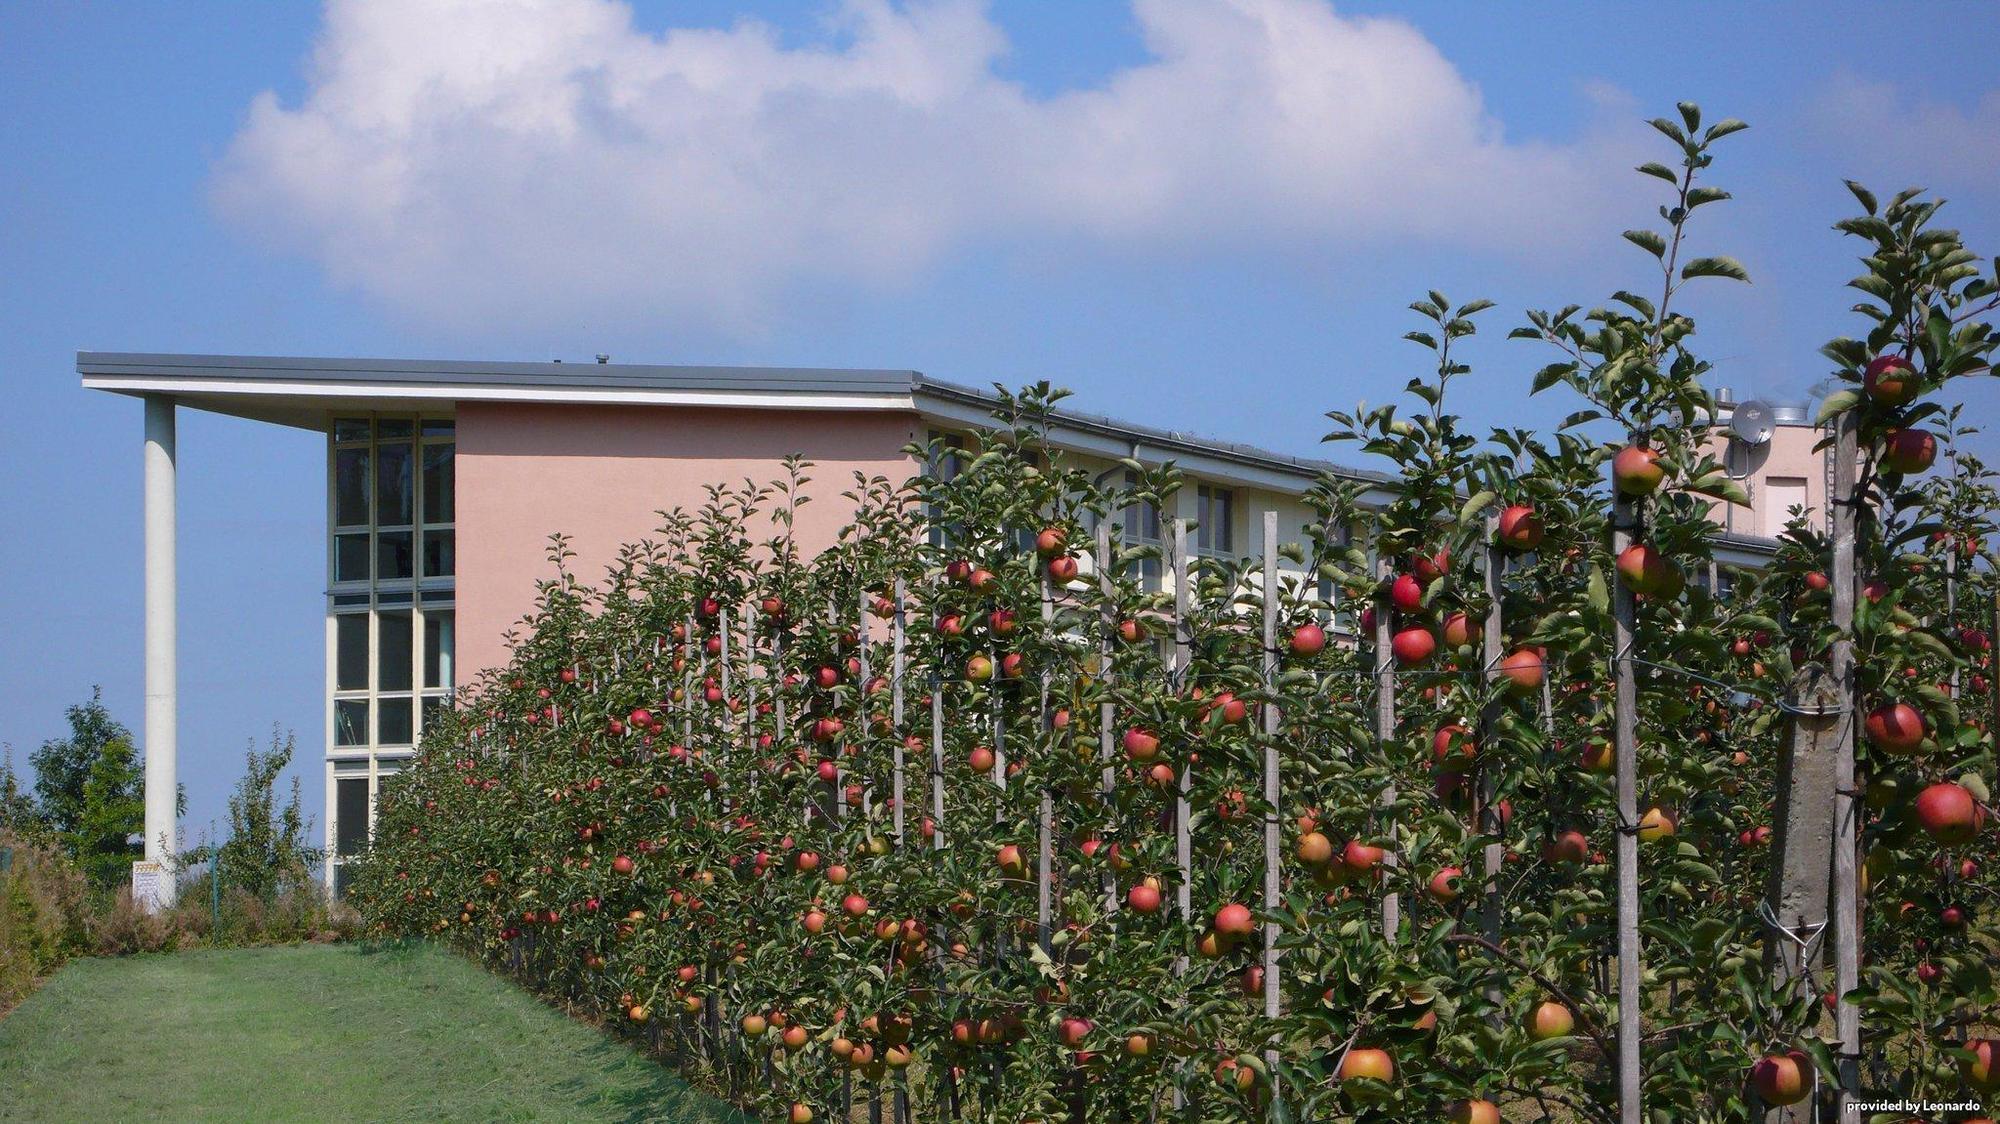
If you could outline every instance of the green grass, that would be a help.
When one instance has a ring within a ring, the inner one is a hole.
[[[77,961],[0,1021],[0,1121],[246,1121],[561,1120],[735,1122],[744,1119],[626,1045],[549,1008],[520,989],[450,954],[424,946],[381,948],[341,945],[194,952]]]

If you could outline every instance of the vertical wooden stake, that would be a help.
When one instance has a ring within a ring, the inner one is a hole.
[[[907,668],[906,643],[906,589],[904,579],[900,576],[895,579],[893,590],[894,606],[891,620],[892,638],[892,670],[891,681],[892,731],[894,738],[892,768],[893,831],[898,848],[904,845],[906,828],[905,695],[905,676]]]
[[[1621,1124],[1642,1124],[1641,1023],[1641,954],[1639,924],[1638,838],[1636,721],[1637,703],[1633,653],[1636,613],[1634,595],[1620,572],[1614,567],[1613,618],[1616,899],[1618,986],[1617,1070]],[[1611,551],[1614,559],[1632,544],[1638,513],[1632,501],[1614,490]]]
[[[1117,714],[1108,694],[1113,683],[1113,668],[1117,622],[1113,597],[1115,590],[1112,573],[1111,530],[1108,517],[1099,520],[1096,535],[1094,568],[1099,590],[1101,626],[1099,685],[1104,697],[1099,709],[1099,756],[1101,764],[1100,793],[1103,806],[1108,811],[1114,807],[1116,738],[1113,728]],[[1101,880],[1107,912],[1117,912],[1119,905],[1115,875],[1107,861]]]
[[[1378,746],[1385,755],[1391,755],[1396,734],[1395,677],[1391,647],[1391,605],[1385,600],[1377,599],[1376,606],[1374,668],[1377,689],[1375,730]],[[1400,925],[1400,902],[1397,894],[1393,891],[1384,895],[1379,909],[1382,938],[1392,944],[1397,941]],[[1377,559],[1377,576],[1385,585],[1391,572],[1391,562],[1386,556]],[[1380,804],[1392,804],[1397,798],[1396,786],[1388,785],[1380,796]],[[1392,848],[1385,858],[1385,865],[1394,865],[1395,857]]]
[[[857,616],[856,641],[859,670],[856,694],[857,702],[857,733],[865,737],[872,721],[871,706],[867,689],[872,676],[872,665],[870,647],[869,595],[864,582],[857,584]],[[862,813],[865,821],[872,817],[875,778],[872,772],[864,777],[862,791]]]
[[[1779,983],[1810,994],[1812,978],[1818,973],[1822,933],[1828,923],[1836,800],[1835,772],[1843,698],[1837,680],[1821,665],[1807,665],[1794,676],[1788,690],[1786,734],[1779,766],[1771,861],[1766,889],[1765,954],[1767,968]],[[1769,1111],[1767,1121],[1806,1124],[1813,1119],[1813,1105],[1810,1101]]]
[[[1861,577],[1856,566],[1857,515],[1855,490],[1858,449],[1856,410],[1839,414],[1832,455],[1832,621],[1836,634],[1831,653],[1832,673],[1844,703],[1835,741],[1835,815],[1832,864],[1835,953],[1836,1035],[1839,1041],[1839,1088],[1835,1095],[1835,1119],[1846,1120],[1849,1102],[1859,1093],[1860,1016],[1851,994],[1859,985],[1860,948],[1859,935],[1858,838],[1863,809],[1855,759],[1858,706],[1852,634],[1855,599]]]
[[[1053,791],[1044,784],[1040,794],[1037,823],[1037,871],[1036,875],[1038,939],[1044,954],[1051,952],[1053,832]],[[1039,737],[1043,753],[1047,753],[1053,732],[1049,705],[1050,669],[1044,666],[1040,671]],[[1050,577],[1044,572],[1040,580],[1040,599],[1041,619],[1045,632],[1053,621],[1053,596]]]
[[[1497,805],[1497,779],[1499,703],[1490,701],[1483,709],[1479,731],[1478,806],[1478,828],[1490,840],[1483,849],[1483,883],[1481,906],[1481,928],[1486,940],[1496,947],[1501,946],[1503,907],[1499,886],[1504,856],[1499,838],[1503,830]],[[1498,678],[1503,644],[1503,616],[1500,585],[1505,558],[1498,542],[1498,515],[1489,513],[1486,518],[1482,578],[1487,605],[1482,636],[1482,682],[1490,692]],[[1500,1026],[1504,991],[1497,979],[1485,992],[1492,1009],[1488,1016],[1489,1025]]]
[[[1262,686],[1268,697],[1263,705],[1263,735],[1264,861],[1263,910],[1274,915],[1281,906],[1280,834],[1279,811],[1281,780],[1277,742],[1281,718],[1275,698],[1278,673],[1278,611],[1282,594],[1277,566],[1277,511],[1266,510],[1263,519],[1263,633]],[[1279,924],[1267,917],[1264,923],[1262,959],[1264,1016],[1275,1021],[1280,1014],[1279,957]],[[1265,1055],[1275,1090],[1277,1054],[1275,1048],[1268,1048]]]
[[[1193,572],[1188,546],[1188,525],[1185,519],[1175,519],[1170,555],[1175,585],[1175,633],[1170,686],[1177,695],[1184,691],[1192,657],[1191,611]],[[1175,814],[1176,835],[1175,849],[1178,878],[1176,897],[1177,908],[1185,924],[1195,924],[1191,899],[1192,871],[1191,848],[1191,771],[1183,764],[1178,781]],[[1181,957],[1176,970],[1185,972],[1186,960]]]

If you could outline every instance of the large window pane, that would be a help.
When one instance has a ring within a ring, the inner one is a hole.
[[[336,780],[335,837],[335,850],[338,855],[344,857],[360,854],[365,849],[368,838],[368,796],[369,782],[365,777]]]
[[[403,442],[378,444],[376,452],[376,520],[380,526],[406,525],[413,522],[412,454],[410,445]]]
[[[377,611],[378,650],[377,655],[377,689],[386,693],[411,690],[413,639],[412,613],[408,610]]]
[[[363,746],[368,744],[369,703],[364,700],[337,700],[334,705],[335,744],[340,747]]]
[[[367,690],[368,684],[368,616],[364,613],[350,613],[336,616],[336,666],[335,689],[341,691]]]
[[[407,531],[381,533],[377,534],[377,581],[387,581],[412,578],[413,574],[412,533]]]
[[[423,446],[423,518],[426,523],[449,523],[455,520],[454,444],[449,443],[433,443]]]
[[[370,435],[370,421],[366,418],[343,418],[334,420],[333,427],[334,440],[338,442],[367,441]]]
[[[426,695],[421,702],[422,735],[427,737],[434,726],[438,715],[449,708],[449,698],[441,695]]]
[[[423,577],[453,576],[455,569],[455,536],[452,530],[425,530],[424,535],[424,558]]]
[[[413,743],[413,700],[408,696],[397,698],[382,698],[377,701],[378,729],[378,745],[408,745]]]
[[[424,418],[421,423],[421,434],[426,437],[440,436],[449,437],[454,435],[456,422],[452,419]]]
[[[453,675],[454,633],[455,617],[451,611],[430,611],[425,613],[424,674],[424,687],[430,689],[450,689],[455,685]]]
[[[408,437],[414,432],[414,421],[404,416],[403,418],[382,418],[377,420],[376,425],[377,436],[382,439]]]
[[[368,497],[369,493],[369,451],[366,447],[338,449],[335,454],[335,506],[334,523],[339,526],[361,526],[369,523]]]
[[[336,535],[334,577],[335,582],[367,581],[370,575],[369,558],[369,535],[363,534]]]

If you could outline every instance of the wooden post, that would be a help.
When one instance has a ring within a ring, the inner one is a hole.
[[[1281,903],[1279,802],[1281,782],[1277,741],[1281,718],[1277,704],[1268,697],[1263,705],[1263,749],[1264,847],[1263,910],[1274,915]],[[1263,519],[1263,633],[1262,684],[1266,695],[1275,697],[1278,672],[1278,611],[1282,593],[1278,574],[1277,511],[1266,510]],[[1279,959],[1279,924],[1267,917],[1263,926],[1262,964],[1264,1016],[1275,1021],[1280,1014]],[[1275,1090],[1277,1053],[1273,1046],[1264,1052]]]
[[[1374,669],[1377,689],[1375,730],[1378,746],[1385,755],[1390,754],[1396,734],[1395,682],[1391,646],[1391,604],[1379,598],[1376,603]],[[1400,924],[1400,903],[1398,895],[1393,890],[1383,896],[1380,911],[1381,934],[1391,944],[1397,941]],[[1377,563],[1378,586],[1386,584],[1392,569],[1389,558],[1379,556]],[[1379,802],[1384,805],[1392,804],[1398,797],[1395,785],[1384,787]],[[1385,865],[1393,866],[1396,858],[1392,852],[1384,858]]]
[[[1504,857],[1499,838],[1503,830],[1496,801],[1499,706],[1497,700],[1483,707],[1479,731],[1478,800],[1478,828],[1490,838],[1483,850],[1483,876],[1480,925],[1487,941],[1495,947],[1501,946],[1503,907],[1499,886]],[[1490,691],[1498,679],[1503,641],[1503,617],[1500,582],[1505,558],[1498,543],[1498,514],[1488,514],[1484,524],[1483,585],[1488,604],[1483,625],[1481,659],[1484,683]],[[1497,1029],[1500,1025],[1504,991],[1497,980],[1486,991],[1486,1000],[1493,1006],[1487,1021]]]
[[[1785,746],[1779,762],[1772,859],[1767,880],[1765,942],[1767,968],[1780,983],[1808,993],[1820,960],[1821,938],[1828,921],[1836,791],[1835,774],[1843,699],[1838,683],[1826,668],[1813,663],[1797,671],[1788,688]],[[1788,1107],[1771,1109],[1765,1118],[1772,1123],[1807,1124],[1814,1118],[1810,1100]]]
[[[906,644],[906,591],[904,579],[898,576],[893,585],[894,607],[892,617],[892,732],[894,739],[892,751],[892,771],[893,831],[899,849],[905,841],[906,766],[905,759],[905,689],[904,680],[907,667]]]
[[[1099,710],[1099,756],[1101,764],[1100,793],[1104,807],[1108,810],[1115,807],[1115,774],[1116,738],[1113,728],[1116,716],[1115,706],[1109,699],[1115,652],[1116,615],[1109,518],[1098,521],[1095,549],[1095,576],[1099,585],[1101,629],[1099,680],[1105,699]],[[1115,913],[1119,907],[1115,875],[1107,861],[1101,880],[1106,910]]]
[[[1833,930],[1835,945],[1836,1036],[1838,1040],[1839,1088],[1835,1094],[1834,1119],[1846,1120],[1849,1102],[1859,1093],[1860,1015],[1851,993],[1859,986],[1860,918],[1858,875],[1858,838],[1863,808],[1855,760],[1858,707],[1852,634],[1855,600],[1861,578],[1856,565],[1857,518],[1855,489],[1858,448],[1856,412],[1851,410],[1839,414],[1832,455],[1832,622],[1836,632],[1831,652],[1832,674],[1843,703],[1834,746],[1835,817],[1833,847]]]
[[[1037,893],[1038,941],[1045,954],[1051,951],[1053,834],[1053,791],[1044,784],[1039,799],[1037,823]],[[1050,668],[1044,666],[1040,669],[1039,732],[1043,752],[1047,753],[1052,731],[1049,707]],[[1054,610],[1051,580],[1044,570],[1040,580],[1040,599],[1041,619],[1045,632],[1052,623]]]
[[[865,582],[857,582],[857,616],[856,643],[859,672],[856,686],[857,736],[866,736],[871,721],[870,704],[867,688],[872,676],[870,645],[869,597]],[[861,810],[865,821],[872,820],[875,779],[871,771],[863,780]],[[870,823],[870,835],[874,834]]]
[[[1637,700],[1633,654],[1636,614],[1634,593],[1614,566],[1613,619],[1614,723],[1616,902],[1618,983],[1617,1076],[1620,1124],[1642,1124],[1641,1023],[1641,957],[1639,913],[1636,716]],[[1632,544],[1639,517],[1635,504],[1614,486],[1611,551],[1614,559]]]
[[[1176,695],[1184,691],[1192,656],[1192,633],[1190,624],[1192,571],[1188,549],[1187,520],[1176,518],[1173,523],[1170,561],[1173,569],[1175,614],[1175,634],[1170,685]],[[1191,772],[1184,763],[1178,779],[1175,815],[1175,850],[1178,875],[1176,906],[1184,923],[1195,925],[1191,899],[1192,868],[1191,853]],[[1185,972],[1186,962],[1184,957],[1177,962],[1177,972]]]

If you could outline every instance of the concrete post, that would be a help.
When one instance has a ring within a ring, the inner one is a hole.
[[[152,863],[171,862],[177,842],[177,814],[176,521],[176,406],[170,397],[149,394],[144,401],[144,546],[145,556],[144,859]],[[153,904],[171,907],[175,897],[175,883],[170,873],[159,878]]]

